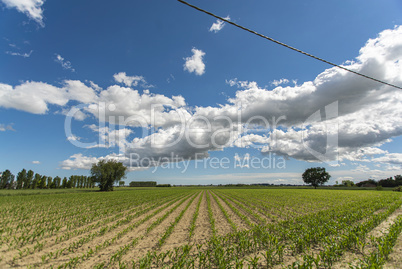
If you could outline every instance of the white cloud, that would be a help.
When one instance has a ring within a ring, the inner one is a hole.
[[[30,18],[37,22],[37,23],[43,27],[44,26],[43,19],[43,12],[42,5],[44,4],[45,0],[0,0],[9,8],[15,8],[20,12],[25,14]]]
[[[67,98],[70,100],[74,100],[78,101],[82,103],[86,103],[97,102],[98,98],[97,93],[96,95],[97,88],[94,88],[95,85],[91,84],[91,87],[86,86],[85,84],[80,81],[76,80],[66,80],[65,82],[64,80],[65,87],[67,91]]]
[[[233,145],[240,148],[246,148],[252,146],[256,146],[260,144],[265,145],[263,144],[267,144],[270,140],[270,138],[266,136],[263,136],[255,134],[246,134],[244,135],[243,135],[234,141]]]
[[[275,80],[271,82],[271,84],[277,87],[278,86],[282,84],[286,84],[290,82],[288,81],[290,80],[283,78],[279,80]]]
[[[153,94],[146,90],[141,94],[136,90],[129,88],[113,85],[102,91],[97,98],[97,102],[90,103],[86,109],[86,111],[103,121],[107,121],[111,118],[118,120],[121,116],[124,120],[125,125],[144,127],[152,125],[156,127],[164,126],[168,126],[179,123],[182,117],[189,117],[189,112],[182,106],[186,105],[183,97],[179,96],[168,97],[160,94]]]
[[[402,153],[388,153],[383,156],[371,159],[373,160],[371,161],[385,163],[391,164],[400,165],[399,168],[400,170],[402,167]]]
[[[36,82],[26,81],[19,85],[14,87],[10,85],[0,83],[0,107],[11,108],[28,112],[35,114],[45,114],[48,110],[50,105],[64,106],[71,100],[75,100],[82,103],[90,103],[98,101],[98,96],[95,89],[87,86],[83,82],[72,80],[66,80],[64,83],[64,87],[58,87],[41,82]],[[83,120],[86,116],[80,111],[73,117]],[[62,110],[62,114],[66,114],[66,110]]]
[[[209,30],[211,32],[217,33],[218,32],[223,29],[225,23],[224,22],[224,21],[218,19],[215,23],[213,23]],[[227,20],[230,20],[230,17],[228,16],[223,19]]]
[[[271,173],[273,172],[265,173],[252,173],[248,172],[246,173],[217,174],[209,175],[193,176],[194,180],[201,181],[208,181],[215,182],[213,181],[226,182],[231,184],[234,183],[242,183],[246,184],[255,183],[261,183],[280,184],[284,183],[289,184],[298,184],[302,185],[303,183],[299,173],[287,172],[281,172]]]
[[[68,100],[65,89],[56,87],[42,82],[33,82],[27,81],[19,85],[14,87],[10,85],[0,83],[0,107],[12,108],[36,114],[45,114],[48,110],[48,104],[63,106],[68,102]]]
[[[126,72],[121,72],[119,73],[113,75],[115,76],[113,76],[116,82],[121,83],[128,87],[134,86],[134,87],[138,86],[139,83],[146,84],[146,82],[143,76],[128,76],[127,77]]]
[[[72,66],[71,62],[64,59],[61,55],[57,54],[56,53],[56,57],[55,61],[61,65],[63,69],[68,70],[72,71],[70,72],[75,72],[75,70]]]
[[[117,161],[122,162],[127,165],[128,161],[126,157],[123,155],[115,154],[113,153],[103,157],[97,157],[85,156],[81,154],[75,154],[69,157],[69,159],[62,161],[59,165],[61,169],[68,170],[75,170],[79,169],[90,170],[93,164],[95,164],[101,160],[110,161],[108,160],[113,160]],[[130,171],[139,170],[143,170],[143,168],[136,168],[128,167],[129,172]]]
[[[153,94],[148,90],[140,92],[129,87],[112,85],[102,90],[93,85],[90,87],[79,81],[65,81],[63,87],[57,87],[41,82],[25,82],[18,86],[0,84],[0,106],[41,114],[48,112],[48,105],[65,106],[71,100],[75,100],[83,105],[82,112],[86,115],[91,114],[101,122],[107,122],[111,119],[123,119],[126,127],[121,133],[114,133],[109,129],[105,134],[123,139],[114,139],[113,146],[125,145],[124,158],[129,158],[131,154],[137,154],[149,162],[136,165],[139,167],[157,163],[161,159],[175,161],[207,157],[210,151],[222,150],[227,147],[259,147],[263,153],[275,153],[279,155],[305,161],[317,162],[317,157],[311,154],[310,149],[326,154],[329,159],[356,161],[388,163],[400,157],[390,155],[380,147],[394,137],[402,135],[402,92],[398,89],[365,79],[337,68],[329,68],[320,74],[312,81],[307,81],[301,84],[283,87],[279,86],[271,90],[259,87],[255,81],[228,80],[228,84],[239,88],[234,97],[228,99],[227,103],[213,107],[202,107],[188,108],[182,95],[169,97],[161,94]],[[402,26],[380,33],[378,37],[367,42],[356,59],[347,63],[349,68],[397,85],[402,85]],[[205,66],[202,62],[203,52],[193,49],[194,56],[187,59],[189,63],[188,72],[204,73]],[[327,118],[325,107],[337,103],[337,116]],[[134,81],[124,73],[119,73],[116,80],[132,85]],[[137,133],[135,138],[130,141],[131,127],[142,127],[143,135]],[[336,135],[338,145],[327,145],[327,139]],[[70,162],[78,159],[81,164],[81,156],[70,158]]]
[[[121,115],[128,126],[147,126],[152,125],[157,127],[170,125],[179,123],[183,117],[189,118],[190,114],[184,107],[186,104],[182,96],[173,96],[170,98],[160,94],[153,94],[146,90],[141,94],[136,90],[115,85],[111,86],[104,90],[98,93],[98,89],[92,83],[90,88],[80,81],[72,80],[65,80],[63,87],[57,87],[41,82],[25,82],[20,85],[14,87],[10,85],[0,83],[0,107],[11,108],[24,111],[35,114],[45,114],[49,109],[49,105],[56,105],[64,107],[69,101],[74,100],[83,104],[83,108],[75,113],[73,117],[78,120],[84,120],[88,113],[103,121],[108,121],[110,117],[118,120]],[[69,108],[63,108],[61,114],[67,115]]]
[[[4,132],[5,131],[15,131],[12,126],[12,124],[7,124],[9,125],[4,124],[0,124],[0,131]]]
[[[32,164],[41,164],[41,162],[39,161],[32,161]]]
[[[87,127],[93,131],[93,132],[98,133],[101,143],[96,145],[90,146],[87,148],[106,148],[113,147],[117,146],[122,149],[126,147],[128,143],[127,138],[134,132],[130,129],[126,128],[119,128],[119,126],[113,126],[99,127],[94,124],[86,126]]]
[[[70,141],[77,141],[81,140],[81,138],[77,136],[72,134],[71,136],[67,137],[67,140]]]
[[[189,72],[192,73],[194,72],[195,74],[200,76],[204,74],[205,72],[205,65],[203,61],[203,56],[205,56],[205,52],[202,51],[195,48],[192,49],[193,56],[185,58],[184,70]]]
[[[92,81],[87,81],[85,82],[89,82],[89,83],[92,89],[93,88],[96,92],[100,92],[102,89],[101,87]]]
[[[394,170],[391,171],[375,169],[372,169],[366,166],[359,166],[358,168],[350,170],[351,169],[345,170],[339,170],[329,171],[330,175],[332,176],[330,181],[334,183],[335,183],[335,181],[341,182],[342,179],[346,177],[351,178],[350,180],[354,181],[356,183],[361,181],[366,180],[371,178],[372,179],[378,180],[390,177],[393,177],[394,175],[402,172],[402,169],[399,170],[399,172]]]
[[[71,156],[70,157],[70,158],[60,163],[61,170],[62,169],[69,170],[74,169],[72,170],[79,169],[84,169],[88,170],[91,169],[92,165],[97,162],[101,159],[109,160],[108,156],[102,158],[92,157],[83,156],[82,154],[75,154]]]
[[[6,55],[7,54],[14,56],[19,56],[25,58],[29,58],[31,55],[33,51],[32,49],[29,53],[22,53],[16,52],[6,51]]]

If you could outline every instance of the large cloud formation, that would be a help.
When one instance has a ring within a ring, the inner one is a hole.
[[[228,99],[228,103],[215,107],[201,107],[189,108],[182,96],[169,97],[144,90],[142,93],[130,87],[136,84],[126,74],[120,73],[114,76],[116,80],[127,87],[113,85],[102,91],[92,84],[88,86],[79,81],[65,81],[64,86],[60,88],[41,82],[26,82],[15,87],[0,83],[0,106],[22,110],[32,113],[43,114],[49,110],[48,104],[68,107],[69,101],[74,100],[83,104],[80,113],[94,117],[104,124],[112,119],[111,124],[124,125],[121,135],[116,135],[115,130],[104,128],[92,129],[103,130],[102,135],[113,137],[111,145],[118,146],[126,164],[135,167],[144,167],[158,165],[162,162],[173,162],[207,157],[210,151],[222,150],[227,147],[256,147],[263,153],[273,153],[290,158],[307,161],[321,161],[326,162],[351,160],[397,163],[398,156],[390,155],[379,147],[394,137],[402,135],[402,91],[358,76],[335,67],[322,71],[314,80],[297,85],[284,87],[278,86],[271,90],[259,87],[257,83],[235,79],[228,81],[230,86],[239,88],[234,97]],[[375,38],[368,41],[361,49],[358,57],[353,61],[348,61],[344,66],[353,70],[396,85],[402,85],[402,26],[382,32]],[[83,162],[96,161],[96,158],[74,155],[60,165],[64,168],[78,168],[87,167]],[[134,138],[129,138],[132,133],[129,128],[142,127],[143,134]],[[76,119],[84,119],[83,114]]]

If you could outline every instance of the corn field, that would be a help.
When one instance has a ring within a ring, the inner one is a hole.
[[[4,196],[0,196],[0,268],[218,268],[381,268],[386,262],[402,229],[402,194],[394,192],[344,190],[215,188],[125,188],[108,193],[92,192]]]

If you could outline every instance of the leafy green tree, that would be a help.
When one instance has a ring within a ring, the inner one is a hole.
[[[125,182],[123,181],[119,181],[119,185],[120,187],[123,186],[124,187]]]
[[[42,176],[39,181],[38,184],[38,188],[41,189],[45,189],[46,187],[46,185],[48,177],[46,176]]]
[[[47,177],[47,187],[48,189],[52,188],[52,178],[51,177]]]
[[[24,184],[23,188],[25,189],[27,189],[31,188],[31,185],[33,181],[34,176],[34,172],[31,170],[30,169],[27,173],[26,183],[25,181]]]
[[[325,168],[321,167],[315,167],[317,168],[312,168],[306,169],[304,173],[302,175],[303,181],[308,184],[311,184],[316,189],[318,186],[323,184],[329,180],[331,176],[326,172]]]
[[[347,187],[351,187],[355,186],[354,182],[350,180],[343,180],[342,183],[343,186]]]
[[[17,184],[16,188],[18,189],[22,189],[23,184],[25,183],[27,179],[26,180],[27,176],[27,172],[26,169],[24,169],[20,171],[17,175]]]
[[[68,181],[66,177],[64,177],[62,181],[61,189],[62,188],[67,188],[67,183]]]
[[[0,183],[0,189],[11,188],[11,186],[14,181],[15,176],[7,169],[1,174]]]
[[[91,176],[93,181],[99,183],[100,191],[113,191],[113,184],[118,182],[125,176],[127,168],[120,162],[113,160],[106,161],[101,159],[97,164],[93,164],[91,170]]]
[[[75,175],[74,177],[73,175],[69,177],[69,184],[67,185],[71,186],[68,188],[74,188],[75,184],[74,186],[75,182],[75,179],[74,181]]]
[[[30,187],[32,188],[30,189],[36,189],[38,186],[41,179],[41,175],[37,173],[36,173],[33,179],[32,183]]]
[[[94,188],[95,187],[95,183],[92,178],[93,177],[88,177],[90,188]]]
[[[55,187],[56,188],[61,188],[61,178],[58,176],[57,176],[53,179],[53,183]]]

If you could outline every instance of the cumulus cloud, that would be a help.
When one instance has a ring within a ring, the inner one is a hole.
[[[104,142],[103,147],[116,146],[125,148],[120,155],[124,156],[125,162],[135,167],[153,166],[167,161],[178,162],[191,159],[206,158],[210,151],[222,150],[228,147],[256,147],[264,154],[274,153],[278,155],[305,161],[315,162],[320,161],[344,160],[397,164],[395,160],[400,157],[379,149],[382,145],[389,142],[394,137],[402,135],[402,91],[361,77],[334,67],[319,73],[314,80],[291,86],[282,86],[284,79],[272,91],[258,86],[257,82],[234,79],[227,81],[229,85],[238,88],[237,93],[224,104],[217,106],[188,108],[182,96],[167,96],[159,94],[153,94],[148,90],[141,92],[130,88],[136,81],[141,84],[141,79],[134,79],[122,72],[115,75],[115,80],[123,85],[112,85],[103,90],[79,81],[66,80],[61,88],[40,82],[25,82],[17,86],[0,84],[0,106],[40,114],[47,113],[49,104],[66,107],[68,102],[73,100],[82,104],[81,112],[97,118],[100,123],[110,122],[107,130],[104,126],[96,126],[92,129],[105,134],[104,140],[114,137],[109,145]],[[368,41],[361,50],[357,58],[344,64],[348,68],[397,85],[402,85],[402,26],[379,33],[378,37]],[[204,53],[194,48],[192,57],[186,59],[185,70],[201,75],[205,68],[202,59]],[[89,167],[83,163],[96,160],[77,155],[69,158],[63,167]],[[113,125],[122,125],[125,127],[112,129]]]
[[[89,87],[82,82],[75,80],[65,80],[62,87],[58,87],[42,82],[33,82],[27,81],[19,85],[14,87],[10,85],[0,83],[0,107],[17,109],[35,114],[45,114],[49,109],[49,105],[57,105],[63,107],[70,101],[77,101],[82,104],[82,108],[76,111],[73,116],[75,119],[84,120],[89,113],[102,121],[107,121],[111,118],[116,119],[123,119],[123,123],[129,126],[136,126],[143,127],[151,125],[157,127],[173,125],[181,122],[183,117],[189,117],[190,113],[183,107],[187,104],[182,96],[175,96],[169,97],[159,94],[153,94],[146,90],[142,94],[137,91],[130,88],[113,85],[100,92],[94,83],[90,83]],[[61,113],[67,115],[70,109],[64,107]]]
[[[66,94],[66,89],[60,88],[41,82],[33,82],[27,81],[19,85],[14,87],[10,85],[0,83],[0,106],[6,108],[12,108],[36,114],[43,114],[47,112],[49,104],[54,105],[64,106],[69,100]]]
[[[116,129],[117,126],[111,126],[99,127],[94,124],[93,124],[86,126],[94,132],[98,134],[100,143],[97,144],[92,146],[88,146],[88,148],[106,148],[113,147],[117,146],[122,149],[126,147],[127,143],[127,137],[131,135],[133,132],[131,129],[127,128],[118,128]]]
[[[32,164],[41,164],[41,162],[39,161],[32,161]]]
[[[151,126],[157,127],[174,125],[182,121],[182,117],[189,117],[189,112],[183,107],[186,105],[183,97],[179,96],[168,97],[160,94],[152,94],[146,89],[142,94],[138,91],[130,88],[113,85],[98,94],[97,102],[90,103],[86,109],[86,111],[92,114],[102,121],[109,121],[109,119],[124,120],[118,124],[130,126],[144,127]]]
[[[211,32],[217,33],[218,32],[223,29],[225,23],[224,22],[224,21],[218,19],[215,23],[213,23],[209,30]],[[230,20],[230,17],[228,16],[223,19],[227,20]]]
[[[121,83],[128,87],[134,86],[135,87],[140,83],[144,84],[142,85],[146,84],[146,82],[143,76],[128,76],[127,77],[126,72],[119,72],[121,73],[117,73],[113,76],[116,82]]]
[[[56,55],[55,61],[61,65],[63,69],[68,70],[72,71],[70,72],[75,72],[75,70],[72,66],[71,62],[64,59],[61,55],[57,54]]]
[[[205,72],[205,65],[203,61],[203,57],[205,56],[205,52],[202,51],[195,48],[193,48],[192,51],[193,55],[190,57],[186,57],[185,59],[184,70],[190,72],[188,73],[193,73],[193,72],[197,75],[202,76]]]
[[[91,84],[91,87],[86,86],[83,82],[76,80],[67,80],[63,83],[65,84],[66,96],[69,100],[75,100],[81,103],[87,103],[96,102],[98,101],[98,97],[96,93],[97,89],[95,84]]]
[[[6,6],[8,8],[15,8],[20,12],[26,14],[29,18],[35,20],[39,25],[44,26],[43,19],[43,11],[42,7],[45,1],[46,0],[1,0]]]
[[[127,158],[123,155],[113,153],[106,156],[100,157],[85,156],[81,154],[75,154],[69,157],[69,159],[62,161],[59,165],[61,169],[68,170],[78,170],[76,169],[90,170],[93,164],[94,164],[102,160],[108,161],[111,160],[122,162],[127,166],[129,171],[139,170],[143,170],[143,168],[137,168],[129,167],[129,162]]]
[[[399,165],[399,168],[401,168],[402,164],[402,153],[388,153],[383,156],[377,158],[373,158],[372,161],[377,162],[392,164]]]

